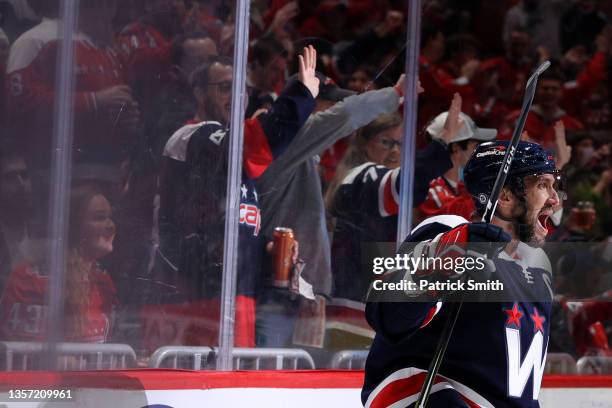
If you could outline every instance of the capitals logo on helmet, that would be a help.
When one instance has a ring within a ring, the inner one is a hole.
[[[509,147],[509,141],[494,141],[480,144],[476,148],[465,167],[464,176],[466,187],[474,199],[476,207],[480,210],[484,209],[500,168],[504,160],[505,153]],[[539,144],[520,141],[517,147],[505,183],[516,194],[524,193],[523,177],[530,175],[549,174],[558,175],[553,155],[542,148]]]

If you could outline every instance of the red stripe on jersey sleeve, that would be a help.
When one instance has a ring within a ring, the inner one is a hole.
[[[427,315],[423,321],[420,327],[421,328],[425,327],[426,326],[430,323],[440,310],[442,305],[440,301],[435,306],[430,309]]]
[[[263,129],[260,123],[257,119],[245,119],[244,144],[244,160],[243,158],[244,168],[248,177],[252,179],[258,178],[267,168],[273,160],[273,154]]]
[[[383,188],[379,192],[380,196],[379,201],[379,205],[382,205],[380,212],[382,216],[387,216],[394,215],[398,214],[399,209],[398,204],[394,196],[393,190],[396,177],[393,177],[393,171],[388,171],[384,176],[381,187]]]

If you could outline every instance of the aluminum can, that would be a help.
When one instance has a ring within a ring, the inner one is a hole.
[[[290,274],[292,266],[292,254],[295,241],[293,230],[289,228],[279,227],[275,228],[273,233],[274,245],[274,269],[273,286],[280,288],[288,288],[290,283]]]

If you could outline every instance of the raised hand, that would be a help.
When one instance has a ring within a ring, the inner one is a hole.
[[[555,123],[554,127],[555,139],[555,144],[557,156],[556,165],[557,169],[561,169],[564,165],[568,163],[571,157],[571,153],[572,147],[567,145],[565,127],[563,122],[559,120]]]
[[[462,99],[459,93],[455,93],[452,100],[444,126],[444,128],[440,137],[447,145],[451,142],[465,124],[464,121],[459,118],[459,114],[462,108]]]
[[[395,90],[396,89],[400,96],[404,95],[405,74],[401,74],[398,80],[394,86]],[[417,95],[423,92],[424,92],[424,90],[421,84],[420,80],[417,80]]]
[[[299,62],[299,68],[298,79],[303,85],[307,87],[314,98],[316,98],[319,92],[320,80],[315,76],[316,64],[316,59],[317,53],[313,46],[309,45],[303,49],[303,54],[298,56]]]
[[[297,1],[293,1],[286,4],[278,10],[274,17],[273,21],[270,26],[270,31],[283,30],[285,25],[292,19],[299,14],[299,6]]]

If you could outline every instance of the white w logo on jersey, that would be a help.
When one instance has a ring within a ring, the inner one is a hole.
[[[521,349],[520,330],[508,327],[505,328],[507,348],[508,386],[508,395],[512,397],[521,397],[527,382],[533,371],[533,399],[537,401],[543,374],[546,356],[546,350],[543,357],[543,336],[540,331],[536,331],[528,350],[522,363],[521,362]]]

